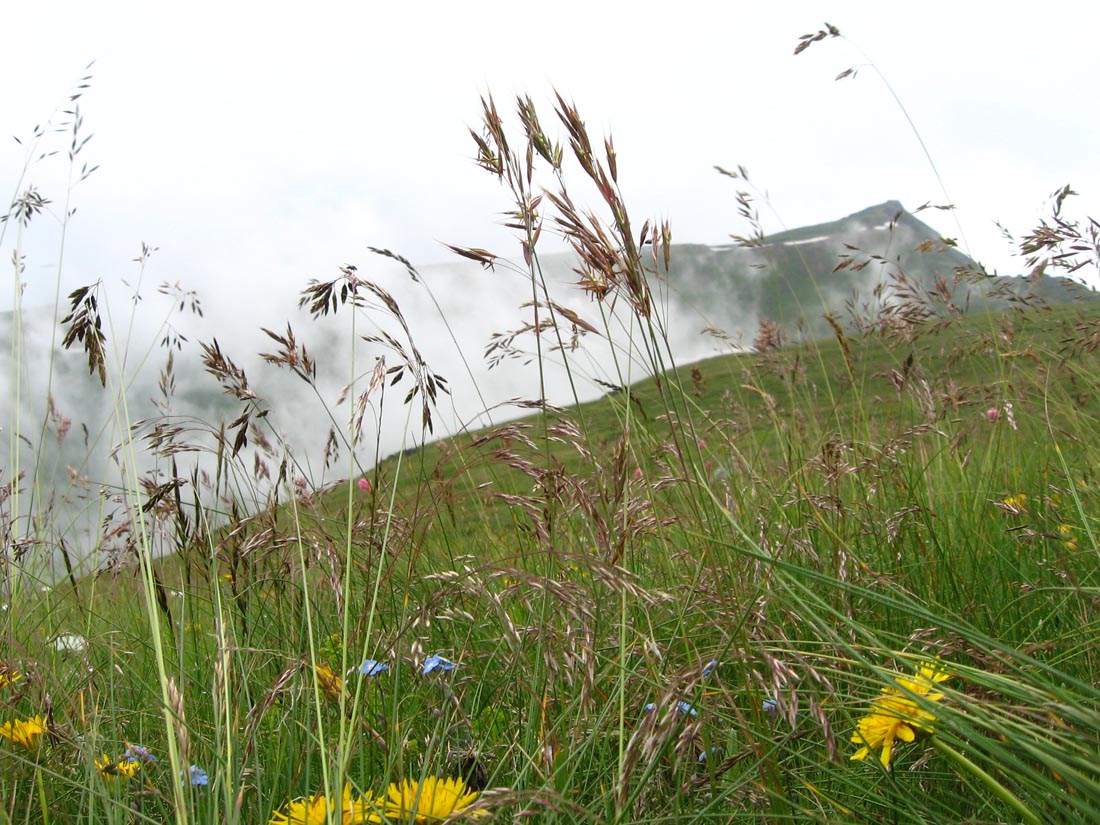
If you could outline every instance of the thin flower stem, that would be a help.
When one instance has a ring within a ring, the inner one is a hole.
[[[1001,784],[991,775],[964,755],[933,735],[929,739],[930,743],[939,751],[953,761],[967,772],[978,778],[988,789],[1017,812],[1023,821],[1032,825],[1041,825],[1041,820],[1015,795]]]

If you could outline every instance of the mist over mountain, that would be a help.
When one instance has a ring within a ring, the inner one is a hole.
[[[666,275],[674,295],[720,331],[742,333],[741,340],[751,344],[754,329],[761,320],[777,323],[791,338],[812,338],[832,334],[826,313],[848,329],[862,329],[891,306],[919,304],[928,315],[1001,309],[1018,302],[1062,303],[1077,300],[1096,300],[1096,293],[1065,278],[992,276],[948,239],[909,212],[898,201],[888,201],[834,221],[719,246],[679,245]]]
[[[120,493],[140,477],[147,496],[174,478],[182,478],[181,499],[189,500],[197,487],[216,488],[218,506],[248,511],[263,506],[282,469],[293,489],[304,493],[367,471],[381,458],[432,439],[526,415],[535,401],[566,407],[646,377],[648,369],[636,350],[640,330],[625,301],[599,303],[576,286],[575,258],[563,253],[539,258],[547,292],[534,291],[526,267],[500,260],[491,270],[466,259],[409,270],[394,258],[365,254],[353,272],[377,289],[363,289],[356,312],[348,305],[317,319],[298,306],[298,290],[272,291],[254,300],[219,306],[217,295],[202,296],[204,314],[194,313],[180,294],[104,295],[107,387],[89,373],[87,357],[79,348],[60,350],[63,331],[52,308],[24,308],[16,329],[12,313],[0,314],[0,334],[16,346],[3,352],[4,485],[23,471],[22,492],[3,504],[16,514],[12,541],[34,536],[38,555],[54,559],[63,545],[76,566],[97,567],[120,549],[129,506]],[[652,275],[656,311],[675,364],[750,347],[762,320],[780,325],[788,340],[833,334],[825,314],[854,331],[900,306],[921,306],[929,316],[1039,299],[1049,303],[1095,298],[1095,293],[1061,279],[992,277],[924,222],[891,200],[836,221],[724,245],[674,245],[668,268]],[[214,342],[248,389],[234,398],[202,359]],[[423,392],[404,403],[416,375],[443,378],[425,426]],[[557,307],[558,325],[534,337],[532,301],[546,322],[548,299]],[[347,442],[348,422],[367,387],[359,443]],[[223,460],[233,445],[241,445],[237,462]],[[170,550],[170,535],[156,537],[162,552]],[[371,378],[404,365],[380,382]]]

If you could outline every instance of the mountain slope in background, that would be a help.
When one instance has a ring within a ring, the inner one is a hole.
[[[901,304],[922,304],[929,314],[1004,308],[1015,302],[1065,303],[1076,300],[1097,300],[1098,294],[1068,279],[988,276],[981,266],[896,201],[886,201],[838,220],[720,246],[675,245],[669,270],[663,274],[680,303],[697,309],[709,325],[729,333],[751,334],[761,320],[773,321],[789,334],[813,337],[830,334],[826,312],[845,325],[858,327],[871,316]]]

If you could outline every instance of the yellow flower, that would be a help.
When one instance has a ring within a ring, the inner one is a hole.
[[[333,804],[322,793],[289,802],[283,812],[275,812],[269,821],[269,825],[326,825],[330,811],[334,812]],[[352,800],[350,784],[344,786],[339,822],[343,825],[358,825],[369,822],[380,822],[381,820],[367,817],[366,808],[374,803],[372,797],[360,797]]]
[[[941,701],[944,694],[932,692],[937,684],[950,679],[950,674],[937,663],[924,663],[918,668],[916,676],[912,679],[899,678],[895,681],[905,690],[922,697],[929,701]],[[891,688],[885,688],[883,692],[891,691],[896,692]]]
[[[881,749],[880,760],[883,767],[889,767],[894,745],[897,740],[907,743],[913,742],[918,731],[931,732],[930,723],[936,719],[935,715],[921,706],[913,696],[919,697],[928,702],[941,701],[943,694],[935,691],[935,686],[950,677],[948,673],[936,665],[925,664],[920,666],[915,677],[894,679],[898,687],[884,687],[879,696],[872,703],[872,708],[858,723],[856,732],[852,736],[851,741],[862,746],[852,755],[851,760],[864,760],[875,750]]]
[[[458,812],[465,810],[479,798],[479,792],[468,789],[462,778],[447,778],[427,777],[419,782],[407,780],[389,785],[385,800],[377,800],[384,803],[383,815],[388,820],[407,822],[424,823],[442,822]],[[479,809],[467,812],[476,817],[485,816],[487,812]],[[368,822],[383,822],[384,820],[372,814]]]
[[[22,746],[28,750],[34,750],[37,746],[39,739],[46,730],[46,719],[39,714],[25,721],[13,720],[0,725],[0,736]]]
[[[1058,524],[1057,531],[1063,538],[1062,544],[1068,549],[1072,551],[1077,549],[1078,545],[1077,539],[1073,534],[1073,528],[1070,524]]]
[[[1006,509],[1014,514],[1019,515],[1027,510],[1028,496],[1024,493],[1020,493],[1016,495],[1011,495],[1005,498],[1000,502]]]
[[[102,777],[107,780],[112,781],[117,777],[128,779],[132,778],[140,768],[140,762],[136,760],[125,759],[113,761],[104,753],[101,758],[94,760],[94,764]]]
[[[343,680],[325,663],[315,665],[314,670],[318,686],[330,700],[339,701],[343,691]]]
[[[12,668],[5,666],[0,666],[0,689],[8,687],[21,679],[22,675]]]

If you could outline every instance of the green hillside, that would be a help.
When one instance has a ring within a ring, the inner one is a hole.
[[[396,483],[397,502],[436,511],[445,540],[456,553],[465,541],[483,544],[494,526],[508,532],[518,515],[509,498],[530,489],[532,472],[508,465],[529,462],[605,484],[608,473],[625,472],[627,483],[638,469],[648,478],[665,476],[691,480],[740,503],[748,491],[786,482],[820,451],[839,446],[864,460],[882,445],[916,438],[956,450],[988,433],[987,411],[1011,403],[1017,426],[1036,437],[1055,424],[1043,416],[1053,396],[1079,421],[1100,418],[1100,399],[1081,385],[1100,363],[1094,353],[1074,348],[1074,337],[1097,316],[1095,310],[1064,306],[973,315],[948,323],[928,323],[911,342],[874,335],[813,341],[767,353],[723,356],[671,370],[667,375],[562,413],[530,417],[491,430],[449,438],[382,463],[370,477],[383,490]],[[809,452],[791,463],[790,442]]]

